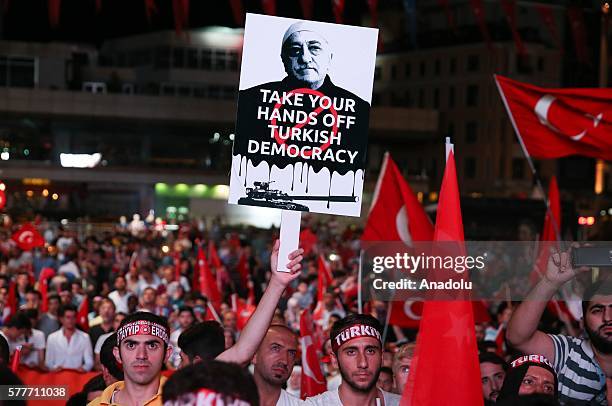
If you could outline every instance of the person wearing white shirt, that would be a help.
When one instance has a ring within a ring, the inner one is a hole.
[[[18,345],[22,346],[20,358],[20,363],[32,367],[44,368],[46,341],[45,333],[32,327],[26,329],[24,334],[18,339]],[[31,326],[35,326],[38,316],[38,310],[35,308],[31,308],[22,311],[25,316],[29,318]]]
[[[181,350],[178,345],[178,341],[180,334],[188,328],[193,325],[196,319],[192,308],[188,306],[184,306],[178,309],[178,318],[179,328],[173,331],[170,336],[170,342],[173,349],[173,352],[168,361],[168,366],[174,369],[178,369],[181,363],[181,355],[180,357]]]
[[[78,371],[83,372],[91,370],[94,364],[92,346],[88,335],[80,330],[76,329],[77,313],[76,307],[72,305],[65,305],[60,308],[59,316],[62,327],[57,331],[49,335],[47,342],[47,347],[45,363],[46,367],[53,372],[64,368],[69,369],[74,369]]]
[[[370,406],[399,406],[400,396],[383,390],[376,387],[382,364],[382,327],[376,318],[370,315],[360,314],[352,314],[334,323],[330,333],[330,337],[332,345],[332,356],[337,362],[342,378],[342,382],[338,388],[306,399],[305,404],[311,406],[347,406],[351,405]]]
[[[289,378],[295,364],[296,360],[298,341],[296,334],[285,325],[278,324],[274,324],[270,326],[253,359],[254,369],[254,378],[258,389],[261,405],[289,406],[302,405],[303,401],[296,397],[290,394],[282,388]]]
[[[129,315],[128,301],[132,293],[127,290],[127,285],[125,277],[120,275],[115,278],[114,285],[116,290],[110,292],[108,296],[114,303],[116,308],[116,312],[121,312]]]

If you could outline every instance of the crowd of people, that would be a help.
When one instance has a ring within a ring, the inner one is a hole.
[[[392,326],[383,334],[388,303],[376,301],[367,302],[359,315],[356,284],[360,230],[333,222],[317,223],[308,217],[302,226],[315,236],[314,242],[290,254],[289,273],[277,272],[278,243],[274,243],[276,231],[250,228],[232,229],[218,221],[184,224],[174,233],[146,225],[136,228],[119,226],[112,232],[83,236],[62,227],[38,226],[47,243],[30,251],[20,250],[7,229],[0,233],[0,355],[2,385],[8,382],[8,368],[18,348],[21,366],[51,372],[65,369],[100,372],[77,394],[73,394],[69,404],[198,404],[198,399],[225,399],[226,404],[281,405],[398,405],[407,383],[415,347],[416,331]],[[492,321],[476,325],[484,404],[517,405],[608,404],[607,377],[612,375],[612,286],[600,281],[587,290],[583,303],[584,329],[571,320],[551,318],[545,306],[559,287],[585,269],[572,269],[567,252],[551,256],[546,274],[522,303],[488,303]],[[314,317],[313,338],[324,379],[322,393],[301,400],[300,374],[312,375],[311,366],[303,363],[300,354],[305,348],[300,322],[304,310]],[[220,257],[221,267],[210,266],[222,300],[215,304],[193,286],[199,250]],[[318,263],[320,256],[329,259],[332,276],[329,286],[319,295]],[[81,319],[84,301],[88,304],[85,327]],[[16,299],[17,311],[12,311],[10,301]],[[246,282],[242,269],[248,269]]]

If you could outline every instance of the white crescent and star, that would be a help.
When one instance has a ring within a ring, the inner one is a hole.
[[[25,231],[21,233],[18,238],[18,242],[23,243],[30,243],[33,241],[34,237],[33,232],[31,231]]]
[[[540,123],[544,125],[556,133],[563,134],[561,131],[551,124],[548,118],[548,113],[551,106],[555,102],[556,98],[550,94],[546,94],[539,99],[535,106],[534,111]],[[603,113],[599,113],[596,117],[590,114],[585,114],[585,116],[593,120],[593,128],[597,128],[603,117]],[[587,128],[577,134],[568,136],[574,141],[580,141],[587,133],[592,128]]]

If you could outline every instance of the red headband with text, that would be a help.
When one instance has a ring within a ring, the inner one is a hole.
[[[117,342],[118,344],[126,338],[135,335],[151,335],[160,338],[167,346],[169,343],[169,338],[168,329],[159,324],[145,320],[138,320],[126,324],[117,330]]]
[[[355,338],[366,337],[371,337],[375,338],[382,344],[381,336],[378,330],[371,326],[360,324],[356,324],[351,326],[347,327],[334,337],[331,342],[333,351],[337,352],[340,347],[347,342]]]

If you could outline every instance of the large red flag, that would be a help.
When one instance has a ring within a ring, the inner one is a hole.
[[[606,88],[561,89],[555,88],[542,88],[509,79],[495,74],[495,79],[501,96],[519,139],[526,149],[526,153],[536,158],[548,159],[574,155],[580,155],[612,161],[612,139],[609,135],[612,131],[611,117],[612,113],[612,89]]]
[[[302,369],[300,391],[300,398],[305,399],[309,397],[315,396],[326,391],[327,387],[326,381],[323,375],[319,361],[319,357],[313,334],[313,322],[307,309],[302,311],[300,318],[300,340],[302,351]]]
[[[407,328],[417,328],[422,317],[423,305],[423,301],[413,300],[407,300],[403,302],[398,301],[390,302],[391,310],[391,314],[389,320],[389,324]]]
[[[89,330],[89,326],[88,315],[89,309],[88,298],[89,297],[85,296],[78,309],[77,316],[77,324],[80,329],[86,332],[90,331]]]
[[[215,279],[212,274],[207,262],[204,252],[201,246],[198,249],[197,267],[199,278],[199,285],[200,293],[208,298],[215,308],[219,308],[221,301],[221,296]]]
[[[371,207],[362,237],[362,241],[402,241],[411,247],[413,241],[431,241],[433,236],[433,226],[415,195],[403,177],[389,153],[386,153],[384,158],[374,194]]]
[[[248,285],[250,271],[249,269],[248,258],[247,258],[245,253],[243,251],[240,255],[239,261],[237,266],[237,270],[239,274],[242,286],[246,288]]]
[[[31,251],[33,247],[44,246],[45,242],[42,236],[34,226],[30,223],[24,223],[19,229],[19,230],[12,235],[12,240],[16,242],[19,248],[24,251]]]
[[[231,297],[232,310],[235,312],[237,321],[237,329],[241,331],[246,325],[248,321],[256,309],[256,305],[248,303],[248,302],[238,296],[235,292]]]
[[[483,405],[483,398],[471,301],[425,301],[415,353],[410,370],[409,378],[401,400],[401,406],[434,405],[474,406]],[[434,235],[434,241],[459,242],[460,254],[465,254],[465,249],[462,245],[464,236],[454,156],[450,151],[441,188]]]
[[[300,247],[304,249],[304,255],[306,256],[310,255],[310,254],[317,243],[318,242],[318,238],[314,232],[309,228],[304,228],[300,233],[299,241]]]

